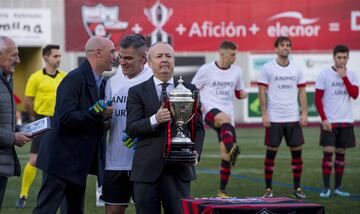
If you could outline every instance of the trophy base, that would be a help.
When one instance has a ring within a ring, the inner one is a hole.
[[[195,165],[197,156],[193,154],[193,147],[194,143],[188,138],[182,138],[176,137],[172,139],[171,145],[171,149],[170,154],[166,156],[166,160],[167,164],[184,165]]]

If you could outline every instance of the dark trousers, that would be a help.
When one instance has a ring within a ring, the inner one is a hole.
[[[184,181],[180,178],[178,174],[165,170],[160,177],[156,182],[148,183],[138,182],[134,182],[134,195],[136,210],[137,214],[161,214],[161,202],[164,209],[164,214],[173,214],[182,213],[181,199],[185,198],[189,198],[190,192],[190,181]]]
[[[60,205],[62,200],[66,200],[67,208],[67,213],[70,214],[74,213],[79,214],[84,214],[84,205],[85,187],[66,181],[55,176],[50,175],[46,173],[43,173],[43,182],[38,194],[36,207],[33,211],[33,214],[55,214]]]
[[[8,177],[2,176],[0,176],[0,209],[1,211],[2,204],[5,194],[7,183]]]

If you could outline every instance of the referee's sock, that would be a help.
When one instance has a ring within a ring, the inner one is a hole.
[[[324,188],[330,188],[330,179],[332,168],[332,159],[333,153],[331,152],[325,152],[324,150],[323,154],[322,165],[322,172]]]
[[[23,197],[28,198],[28,195],[30,188],[32,185],[35,179],[37,171],[37,168],[29,163],[27,163],[24,169],[22,180],[21,190],[20,195],[20,197]]]

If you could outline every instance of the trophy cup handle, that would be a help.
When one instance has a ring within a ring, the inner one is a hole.
[[[195,114],[194,112],[191,117],[185,122],[183,123],[186,124],[190,121],[191,121]]]

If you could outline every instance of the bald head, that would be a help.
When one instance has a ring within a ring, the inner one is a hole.
[[[149,61],[150,59],[154,54],[156,52],[160,49],[168,49],[168,50],[174,57],[174,51],[173,47],[169,44],[165,42],[158,42],[154,44],[149,48],[148,53],[148,57]]]
[[[8,47],[12,46],[16,46],[15,42],[10,38],[6,36],[0,36],[0,53],[4,53]]]
[[[15,72],[15,69],[16,65],[20,63],[20,60],[18,54],[18,50],[16,44],[11,38],[4,36],[0,36],[0,66],[6,75],[7,74],[11,74]]]
[[[112,43],[111,40],[108,39],[100,36],[94,36],[89,39],[88,40],[85,45],[85,51],[86,55],[91,54],[96,52],[96,50],[100,50],[105,46]]]
[[[169,80],[173,77],[175,60],[173,47],[167,43],[161,42],[160,42],[153,45],[149,48],[148,57],[149,66],[152,68],[154,76],[160,80],[165,82]]]
[[[87,58],[92,68],[97,74],[101,74],[105,71],[111,71],[112,69],[112,65],[115,61],[116,60],[115,53],[115,48],[113,42],[107,38],[106,38],[99,36],[93,36],[86,42],[85,49],[86,58]]]

